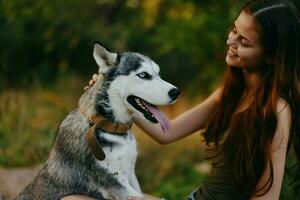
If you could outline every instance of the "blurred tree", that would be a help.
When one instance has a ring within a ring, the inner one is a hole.
[[[89,28],[96,26],[96,19],[90,20],[96,13],[94,2],[89,0],[83,2],[79,0],[66,0],[62,1],[56,0],[51,1],[41,0],[2,0],[0,7],[0,22],[1,26],[0,41],[2,50],[0,54],[1,71],[0,78],[2,83],[2,87],[11,87],[26,86],[35,80],[39,80],[45,83],[52,81],[57,74],[69,71],[85,70],[91,62],[90,34],[94,29]],[[72,65],[72,69],[68,68]],[[91,13],[92,10],[95,14]]]
[[[2,0],[0,6],[0,24],[1,28],[0,37],[1,48],[0,57],[0,88],[26,86],[36,80],[40,80],[48,85],[60,74],[74,72],[89,76],[97,70],[92,57],[92,40],[98,40],[109,48],[119,52],[126,50],[142,52],[152,58],[161,66],[162,76],[183,89],[187,89],[194,94],[206,94],[219,83],[225,68],[225,43],[228,32],[241,6],[247,0],[205,0],[201,1],[191,0],[88,0],[84,1],[78,0]],[[294,2],[299,5],[298,1]]]

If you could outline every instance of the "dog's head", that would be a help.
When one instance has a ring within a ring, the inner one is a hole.
[[[138,53],[127,52],[121,53],[114,53],[107,50],[98,43],[95,43],[93,55],[99,67],[99,74],[103,74],[104,77],[101,89],[99,89],[96,100],[96,111],[112,121],[125,123],[131,120],[133,116],[136,116],[144,118],[151,122],[155,123],[159,122],[163,128],[167,128],[168,124],[167,119],[161,111],[156,107],[160,105],[167,105],[175,102],[180,92],[175,86],[161,79],[159,72],[159,66],[149,58]]]

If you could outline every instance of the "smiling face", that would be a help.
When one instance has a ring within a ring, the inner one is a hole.
[[[245,11],[243,11],[239,15],[234,24],[233,28],[229,34],[227,42],[228,48],[226,59],[226,63],[231,67],[235,67],[248,70],[256,70],[263,62],[263,48],[261,44],[259,32],[253,17]]]

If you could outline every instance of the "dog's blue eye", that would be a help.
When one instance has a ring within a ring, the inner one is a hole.
[[[138,76],[138,77],[142,79],[146,79],[150,80],[152,77],[151,75],[146,72],[142,72],[136,75]]]

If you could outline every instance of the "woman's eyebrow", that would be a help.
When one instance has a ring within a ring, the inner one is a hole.
[[[249,42],[252,42],[250,40],[245,37],[245,36],[240,34],[241,37]],[[234,21],[234,29],[237,30],[235,23]]]

